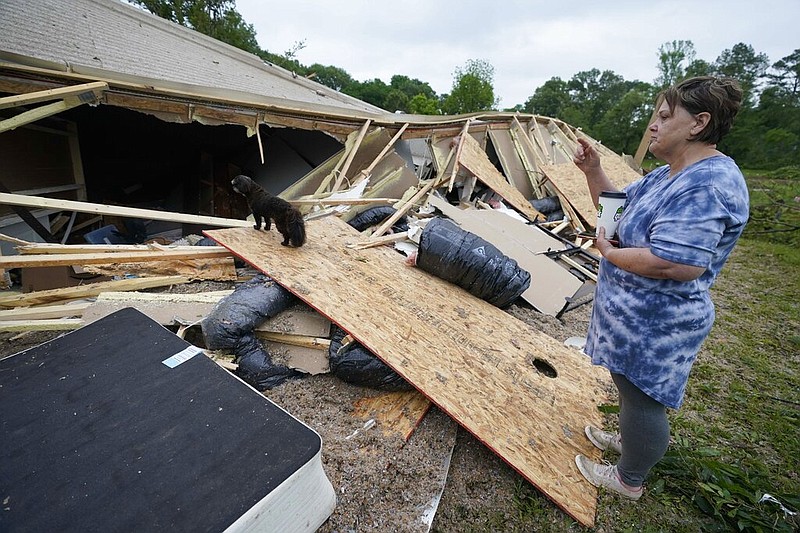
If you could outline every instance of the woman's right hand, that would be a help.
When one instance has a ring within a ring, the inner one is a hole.
[[[573,161],[578,168],[586,174],[601,168],[601,164],[600,157],[597,151],[590,142],[582,138],[578,138],[578,143],[573,157]]]

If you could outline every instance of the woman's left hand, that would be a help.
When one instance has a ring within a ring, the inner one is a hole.
[[[597,237],[595,243],[595,248],[599,251],[601,255],[605,257],[608,252],[616,248],[606,237],[605,232],[605,228],[599,227]]]

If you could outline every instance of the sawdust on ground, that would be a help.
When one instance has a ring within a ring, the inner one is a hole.
[[[573,530],[563,513],[510,467],[433,405],[407,442],[398,434],[386,434],[377,426],[365,428],[365,420],[354,415],[354,406],[359,399],[382,393],[346,383],[333,376],[323,374],[290,381],[264,393],[273,401],[318,432],[323,442],[323,467],[336,492],[337,505],[331,517],[318,531],[325,533],[369,532],[424,532]],[[532,327],[560,341],[585,334],[591,310],[591,302],[567,312],[559,319],[540,313],[520,301],[522,305],[512,305],[506,312]],[[18,352],[56,337],[62,332],[31,332],[24,334],[0,332],[0,357]],[[169,292],[202,292],[232,288],[232,283],[196,282],[170,287]],[[526,505],[537,507],[537,523],[533,524],[518,512],[523,499]],[[202,347],[202,334],[193,327],[185,339]],[[541,523],[542,516],[549,518],[549,524]]]

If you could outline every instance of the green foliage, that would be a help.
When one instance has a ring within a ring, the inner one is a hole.
[[[343,91],[354,84],[355,80],[344,70],[338,67],[332,66],[326,66],[316,63],[308,67],[308,70],[313,79],[326,86],[337,91]]]
[[[686,40],[674,40],[660,46],[658,52],[659,61],[658,65],[659,75],[655,82],[659,88],[664,88],[673,84],[686,77],[686,66],[692,65],[696,54],[693,42]]]
[[[494,67],[485,60],[468,60],[464,67],[459,67],[455,70],[453,86],[450,94],[444,99],[443,110],[445,114],[459,114],[490,110],[496,107],[498,101],[495,96],[493,87]]]
[[[235,8],[235,0],[132,0],[132,2],[163,18],[194,29],[199,32],[246,51],[256,54],[260,51],[256,39],[256,33],[253,26],[245,22]]]
[[[675,40],[658,47],[659,75],[653,84],[639,81],[627,81],[612,71],[587,70],[579,72],[567,81],[554,77],[544,83],[522,104],[517,104],[507,109],[558,118],[601,140],[609,148],[620,153],[634,154],[646,130],[657,92],[665,86],[686,77],[711,74],[733,76],[743,85],[746,101],[733,129],[719,145],[720,149],[735,159],[740,165],[753,168],[774,169],[794,164],[800,159],[800,48],[769,66],[768,57],[743,42],[722,51],[713,64],[697,58],[692,41]],[[493,87],[494,67],[485,60],[469,60],[464,66],[456,68],[451,94],[437,95],[428,83],[402,75],[395,75],[388,84],[379,79],[356,81],[342,68],[317,64],[306,67],[296,57],[305,46],[305,41],[298,41],[288,51],[278,54],[258,48],[254,27],[245,22],[236,10],[234,0],[130,0],[157,15],[201,32],[259,56],[264,60],[386,110],[428,115],[469,113],[496,109],[499,101]]]
[[[738,43],[731,48],[724,50],[716,60],[715,65],[716,74],[737,79],[742,87],[744,95],[744,105],[753,106],[755,102],[757,84],[759,79],[763,78],[769,66],[769,60],[765,53],[757,54],[752,46],[742,43]]]
[[[768,469],[756,460],[743,461],[736,465],[722,459],[720,450],[708,447],[690,448],[686,439],[678,439],[653,471],[662,481],[650,492],[661,493],[667,484],[693,503],[704,513],[734,530],[753,532],[793,532],[800,522],[783,511],[779,505],[769,501],[761,501],[765,490],[770,490],[773,485]],[[769,494],[785,505],[799,509],[800,499],[797,495],[785,494]]]
[[[800,166],[789,166],[764,174],[748,177],[748,184],[750,192],[750,219],[745,230],[745,236],[768,242],[783,243],[800,247],[800,192]]]

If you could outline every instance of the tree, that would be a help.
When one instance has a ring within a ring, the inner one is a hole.
[[[560,118],[563,110],[571,104],[571,99],[568,88],[568,84],[559,77],[553,77],[545,82],[543,85],[536,89],[533,95],[524,104],[523,111],[528,113]]]
[[[430,98],[421,93],[416,95],[410,100],[408,112],[413,114],[432,115],[436,115],[441,114],[439,102],[438,98]]]
[[[731,48],[723,51],[715,62],[716,73],[725,76],[734,78],[739,81],[744,93],[743,104],[748,107],[754,106],[759,82],[764,77],[769,64],[768,57],[764,54],[756,54],[752,46],[742,43],[738,43]]]
[[[256,54],[263,52],[258,45],[253,25],[247,24],[236,10],[234,0],[132,0],[134,4],[141,6],[156,15],[192,29],[243,50]]]
[[[356,83],[348,87],[345,92],[350,95],[364,101],[386,110],[385,104],[386,98],[391,88],[379,78],[374,79],[361,83]]]
[[[490,110],[497,106],[498,101],[495,97],[493,88],[494,68],[490,63],[484,60],[468,60],[464,67],[457,67],[454,73],[454,82],[451,92],[443,102],[443,111],[447,114],[459,114]]]
[[[423,94],[427,98],[432,99],[436,97],[436,93],[427,82],[423,82],[415,78],[413,79],[403,75],[393,75],[390,81],[390,87],[403,92],[410,99],[419,94]]]
[[[321,84],[337,91],[345,92],[346,89],[354,84],[355,80],[344,70],[338,67],[332,66],[326,66],[316,63],[311,65],[307,68],[310,77]]]
[[[634,154],[638,148],[643,133],[647,127],[654,108],[654,89],[652,85],[641,82],[634,82],[634,84],[623,97],[614,102],[612,106],[592,129],[596,137],[611,149],[621,153]]]
[[[796,49],[793,53],[783,58],[772,65],[773,73],[768,74],[769,85],[775,89],[775,95],[785,97],[790,105],[796,106],[800,105],[800,49]]]
[[[659,61],[658,68],[660,74],[655,81],[656,85],[662,88],[672,85],[685,77],[686,68],[683,64],[691,65],[694,60],[696,53],[692,41],[676,40],[660,45],[658,52]]]

